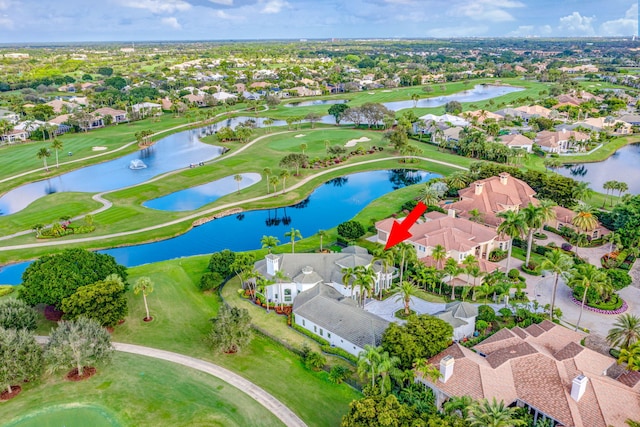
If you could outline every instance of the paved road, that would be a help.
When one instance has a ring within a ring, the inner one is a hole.
[[[123,352],[150,357],[167,361],[178,364],[207,373],[220,379],[237,388],[252,398],[263,406],[272,413],[288,427],[307,427],[307,425],[294,413],[286,406],[272,395],[260,387],[244,378],[222,367],[206,361],[177,353],[141,346],[130,344],[113,342],[113,345],[116,351]],[[40,344],[45,344],[49,341],[49,336],[37,336],[36,339]]]

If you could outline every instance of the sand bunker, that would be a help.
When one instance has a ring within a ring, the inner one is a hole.
[[[356,145],[357,143],[361,142],[365,142],[370,141],[370,138],[366,137],[362,137],[358,139],[353,139],[348,141],[345,145],[345,147],[352,147]]]
[[[305,136],[305,134],[299,134],[294,136],[296,137],[294,138],[300,138]]]
[[[101,146],[93,146],[92,149],[92,151],[102,151],[107,150],[107,147]]]

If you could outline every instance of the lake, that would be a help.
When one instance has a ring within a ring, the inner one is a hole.
[[[274,209],[251,211],[214,220],[195,228],[180,236],[162,241],[99,251],[113,255],[120,264],[130,266],[201,254],[207,254],[227,248],[237,252],[261,248],[260,241],[263,235],[276,236],[282,244],[290,241],[283,235],[293,227],[299,230],[303,237],[309,237],[321,229],[328,229],[352,218],[372,201],[392,191],[406,186],[428,181],[440,175],[426,172],[400,169],[356,173],[331,180],[315,189],[306,199],[295,205]],[[0,272],[0,284],[19,284],[24,270],[30,262],[1,267]]]
[[[618,150],[606,160],[600,162],[571,165],[567,165],[557,170],[557,172],[564,176],[570,177],[576,180],[590,183],[590,187],[595,191],[600,192],[606,192],[602,186],[606,181],[614,180],[624,182],[629,186],[629,193],[636,194],[640,194],[640,180],[637,178],[640,171],[640,144],[630,144]]]

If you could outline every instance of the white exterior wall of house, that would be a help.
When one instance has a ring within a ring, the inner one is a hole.
[[[340,348],[357,357],[359,353],[364,350],[362,348],[343,338],[331,331],[327,331],[316,324],[299,315],[295,315],[295,323],[300,326],[328,341],[329,341],[330,345],[336,347]]]
[[[466,325],[462,325],[455,328],[453,332],[454,340],[461,340],[466,337],[471,337],[475,331],[475,326],[476,318],[475,316],[470,318],[460,318],[468,323]]]
[[[288,283],[278,283],[270,285],[266,287],[266,296],[270,303],[277,304],[285,304],[290,305],[298,294],[314,287],[317,284],[302,284],[290,282]]]

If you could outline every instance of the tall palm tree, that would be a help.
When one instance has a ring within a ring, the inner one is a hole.
[[[584,233],[591,234],[591,232],[597,228],[598,224],[598,220],[595,215],[595,211],[593,207],[586,205],[581,205],[573,219],[571,221],[572,224]]]
[[[450,416],[458,415],[465,419],[467,418],[469,413],[469,409],[472,405],[474,401],[470,396],[453,396],[444,403],[443,407],[444,413]]]
[[[320,240],[320,250],[322,253],[323,249],[323,238],[327,237],[328,235],[327,231],[323,230],[318,230],[317,235],[319,236]]]
[[[426,185],[421,194],[421,198],[423,199],[424,204],[428,206],[432,206],[437,205],[440,200],[440,193],[434,186],[430,185]]]
[[[477,258],[473,255],[469,254],[463,259],[462,264],[464,268],[463,269],[467,274],[467,283],[471,282],[470,281],[470,269],[473,267],[478,266],[478,262]],[[454,300],[455,298],[454,287],[452,287],[452,294],[451,299]]]
[[[512,240],[509,244],[506,268],[507,273],[509,271],[513,245],[513,240],[514,238],[523,236],[528,230],[524,214],[520,211],[517,212],[512,210],[508,210],[497,214],[498,217],[504,219],[498,226],[496,230],[499,233],[509,236]]]
[[[419,295],[421,292],[419,288],[411,282],[405,281],[400,284],[400,285],[395,287],[392,292],[393,294],[397,294],[396,301],[402,301],[404,304],[404,313],[407,317],[410,313],[410,305],[411,297]]]
[[[546,259],[541,263],[541,270],[547,270],[552,272],[555,276],[554,284],[550,309],[550,320],[553,321],[555,302],[559,277],[567,274],[573,266],[573,259],[557,248],[549,252],[545,256]]]
[[[302,143],[301,145],[300,143],[300,148],[302,152],[303,156],[304,155],[306,150],[307,150],[308,146],[306,143]]]
[[[385,250],[382,248],[380,248],[374,252],[374,256],[372,260],[372,264],[380,261],[382,271],[380,272],[386,277],[388,275],[390,267],[394,266],[394,253],[391,251]],[[382,294],[382,280],[380,280],[378,292],[380,298]]]
[[[135,282],[133,290],[136,295],[142,292],[146,312],[146,316],[144,320],[150,320],[150,316],[147,301],[147,296],[154,291],[154,285],[149,277],[140,277]]]
[[[58,153],[59,150],[63,149],[63,143],[60,139],[56,138],[55,137],[51,143],[51,148],[55,150],[56,160],[56,168],[59,168],[59,164]]]
[[[378,372],[378,368],[382,353],[382,347],[377,347],[369,344],[365,344],[362,351],[358,355],[357,371],[361,378],[370,377],[372,389],[375,386],[375,382]]]
[[[611,192],[610,203],[611,206],[612,204],[613,190],[615,189],[617,181],[613,180],[610,180],[603,183],[603,187],[606,191],[606,195],[609,196],[609,192]],[[602,207],[604,208],[604,207],[606,203],[606,197],[603,201],[603,203]]]
[[[271,176],[269,179],[269,183],[272,185],[274,194],[274,196],[277,190],[277,184],[279,183],[279,179],[278,176]]]
[[[622,197],[622,193],[625,192],[627,192],[629,188],[627,183],[623,182],[618,182],[615,189],[619,191],[619,197]]]
[[[400,362],[400,358],[396,356],[390,356],[388,352],[385,351],[380,354],[380,359],[378,363],[377,369],[379,377],[379,389],[382,394],[385,395],[391,390],[391,379],[398,376],[400,373],[400,369],[396,367]]]
[[[292,227],[291,231],[284,233],[285,237],[290,237],[292,246],[292,253],[295,253],[295,238],[302,239],[302,236],[299,230]]]
[[[467,267],[467,274],[473,277],[473,289],[472,300],[475,301],[476,299],[477,279],[481,277],[485,274],[480,268],[478,265],[473,265],[469,267]]]
[[[290,176],[290,172],[286,169],[283,169],[279,175],[281,179],[282,177],[283,187],[283,194],[286,190],[286,178]]]
[[[240,185],[243,178],[241,174],[236,174],[235,176],[234,174],[234,179],[237,183],[237,190],[239,193],[240,189]]]
[[[544,214],[543,210],[539,207],[529,203],[527,207],[523,208],[521,211],[524,216],[524,221],[527,226],[528,230],[527,237],[527,250],[526,254],[525,265],[528,266],[530,261],[531,252],[533,244],[533,235],[535,231],[543,226],[544,222]]]
[[[400,266],[400,284],[403,280],[403,276],[405,269],[406,265],[405,265],[410,258],[415,258],[416,254],[414,246],[406,242],[402,242],[393,247],[396,254],[400,257],[399,268]]]
[[[445,263],[444,270],[449,277],[449,286],[452,287],[452,293],[454,289],[454,277],[461,273],[462,269],[458,264],[457,261],[452,258],[448,258]],[[439,290],[439,294],[442,295],[442,282]]]
[[[490,403],[486,398],[472,404],[470,409],[470,413],[466,419],[469,423],[470,427],[514,427],[526,425],[526,421],[516,418],[516,408],[511,408],[505,405],[504,401],[498,402],[494,397]]]
[[[610,344],[610,345],[619,347],[623,349],[627,348],[640,340],[640,316],[627,313],[619,316],[614,324],[612,329],[610,329],[607,336],[607,340]]]
[[[344,267],[341,269],[342,277],[342,282],[344,286],[352,288],[351,289],[351,298],[353,298],[354,286],[355,285],[351,282],[355,279],[355,268],[353,267]]]
[[[267,193],[269,193],[269,187],[270,181],[269,179],[272,172],[271,168],[267,167],[266,166],[263,170],[263,172],[265,175],[265,180],[267,184]]]
[[[573,191],[573,197],[581,201],[587,203],[585,202],[595,194],[594,190],[589,187],[589,182],[580,181],[575,184]]]
[[[588,289],[593,288],[597,290],[602,288],[608,284],[609,276],[600,269],[591,264],[582,264],[577,266],[575,270],[571,272],[571,275],[569,279],[569,285],[573,288],[578,285],[584,287],[579,318],[574,329],[577,331],[579,327],[586,299]]]
[[[466,173],[461,171],[459,172],[455,172],[449,175],[445,179],[445,181],[450,188],[455,190],[459,190],[467,186],[469,182],[469,179]]]
[[[46,159],[50,156],[50,152],[47,148],[43,147],[42,148],[41,147],[37,153],[37,155],[38,159],[42,159],[43,161],[45,170],[48,171],[47,161]]]
[[[621,350],[617,362],[618,364],[627,363],[626,369],[629,371],[640,371],[640,343],[635,343],[629,347]]]
[[[442,261],[446,259],[447,258],[447,254],[446,249],[445,247],[439,244],[437,244],[437,245],[433,247],[431,254],[432,257],[436,263],[436,268],[440,270],[442,269]]]
[[[355,278],[352,286],[358,286],[359,290],[360,301],[360,305],[364,308],[364,300],[366,296],[371,296],[375,281],[376,277],[374,270],[369,267],[360,266],[356,266],[354,270],[355,270]]]
[[[280,243],[278,238],[274,236],[269,236],[263,235],[261,241],[262,248],[268,248],[268,252],[271,253],[272,249],[272,247],[276,246]]]

